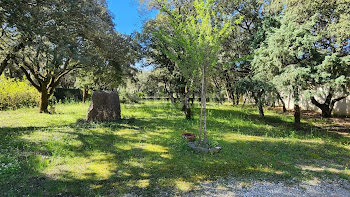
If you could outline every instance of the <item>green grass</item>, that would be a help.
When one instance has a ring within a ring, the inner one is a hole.
[[[96,124],[83,122],[89,104],[68,104],[56,106],[56,114],[50,115],[37,113],[37,109],[24,109],[0,112],[0,196],[17,196],[28,195],[32,196],[77,195],[81,196],[118,195],[129,193],[142,194],[146,196],[158,194],[165,191],[169,194],[180,194],[193,188],[201,181],[228,177],[273,180],[299,181],[316,177],[337,177],[350,179],[350,140],[349,136],[332,133],[314,127],[311,122],[303,122],[304,131],[293,131],[292,117],[267,111],[264,121],[259,118],[256,108],[248,106],[234,106],[209,104],[208,117],[208,134],[210,139],[218,142],[223,148],[221,152],[213,155],[194,153],[186,145],[180,135],[184,132],[197,132],[199,108],[194,109],[195,119],[191,121],[185,120],[182,112],[168,103],[162,102],[149,102],[138,105],[122,105],[122,120],[118,122]]]

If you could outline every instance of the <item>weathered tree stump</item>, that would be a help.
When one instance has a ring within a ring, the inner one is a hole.
[[[87,117],[87,121],[90,122],[90,121],[97,122],[113,121],[120,120],[121,118],[121,114],[119,97],[117,93],[115,92],[94,91],[92,95],[92,102],[88,110]]]

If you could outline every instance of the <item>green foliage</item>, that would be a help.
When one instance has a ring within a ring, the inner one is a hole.
[[[231,29],[231,24],[229,20],[225,18],[224,13],[217,13],[214,8],[215,4],[213,0],[206,1],[200,0],[195,0],[193,3],[193,11],[189,11],[185,14],[180,12],[176,9],[172,9],[166,5],[166,1],[164,1],[162,9],[161,8],[162,13],[169,17],[170,32],[169,32],[161,28],[157,31],[153,32],[163,43],[164,41],[166,47],[160,49],[173,61],[178,65],[183,75],[189,80],[191,80],[200,74],[200,70],[203,66],[209,68],[210,68],[216,65],[218,60],[218,53],[221,47],[221,44],[223,40],[229,33]]]
[[[139,95],[141,94],[139,94],[128,92],[124,90],[125,91],[119,91],[120,102],[123,103],[129,103],[127,104],[136,103],[140,103],[141,101],[141,97]]]
[[[25,79],[21,80],[19,80],[7,78],[3,75],[1,75],[0,78],[0,109],[14,109],[22,107],[30,107],[37,106],[39,102],[40,95],[35,88],[28,84],[28,82],[24,82]]]

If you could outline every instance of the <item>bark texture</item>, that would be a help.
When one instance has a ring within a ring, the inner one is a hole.
[[[206,76],[205,78],[206,72],[206,68],[204,65],[202,68],[201,91],[201,109],[200,122],[199,137],[199,141],[202,145],[207,146],[208,144],[207,136],[206,113]],[[201,139],[202,133],[203,131],[203,140]]]
[[[121,114],[119,97],[117,93],[115,92],[111,92],[97,91],[92,93],[92,102],[90,105],[87,115],[87,121],[99,122],[120,120],[121,118]]]

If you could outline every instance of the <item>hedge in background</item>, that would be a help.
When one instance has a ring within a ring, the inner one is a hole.
[[[40,96],[39,92],[33,87],[27,83],[23,80],[19,80],[8,78],[7,78],[3,75],[1,76],[0,77],[0,110],[7,109],[14,109],[22,107],[35,106],[39,104]]]

